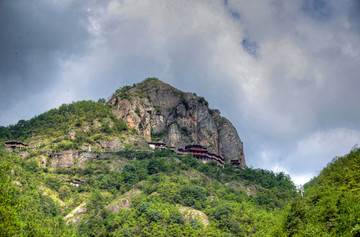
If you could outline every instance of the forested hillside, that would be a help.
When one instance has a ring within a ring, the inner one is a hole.
[[[287,209],[286,216],[284,220],[284,227],[286,236],[360,236],[360,181],[360,174],[359,170],[360,166],[360,148],[354,148],[348,155],[341,157],[337,157],[323,169],[319,176],[310,181],[305,187],[304,198],[296,198]]]
[[[201,164],[189,156],[178,156],[169,150],[150,152],[137,152],[131,151],[116,153],[112,159],[107,158],[88,161],[86,168],[55,169],[39,168],[38,163],[19,157],[17,150],[8,155],[1,147],[1,193],[0,197],[1,223],[2,236],[173,236],[266,236],[277,228],[277,216],[289,200],[295,196],[294,187],[288,176],[267,171],[249,169],[236,171],[230,164],[223,168],[216,163]]]
[[[359,176],[360,149],[354,148],[347,156],[335,158],[321,173],[305,186],[304,196],[300,196],[288,175],[250,167],[234,167],[229,163],[221,164],[215,161],[200,162],[190,154],[181,155],[168,149],[150,149],[148,143],[149,139],[139,127],[143,121],[131,127],[119,116],[114,115],[114,106],[105,103],[104,98],[97,101],[83,101],[66,104],[26,121],[22,120],[15,125],[0,128],[0,232],[0,236],[360,236],[360,193]],[[206,118],[213,119],[203,101],[190,102],[198,98],[189,94],[189,102],[206,110]],[[13,148],[5,147],[4,142],[12,140],[23,142],[29,146]],[[135,85],[119,91],[115,95],[134,89],[134,93],[128,97],[133,98],[140,88]],[[169,88],[166,84],[151,78],[150,83]],[[173,103],[175,107],[184,108],[180,97]],[[171,115],[169,120],[176,118],[181,125],[181,118]],[[142,110],[135,112],[146,118]],[[220,135],[225,129],[216,130]],[[137,118],[134,114],[129,123]],[[175,93],[171,87],[169,93]]]
[[[267,170],[248,168],[235,168],[229,164],[222,166],[216,162],[201,163],[190,155],[182,156],[168,150],[150,150],[147,144],[136,130],[129,128],[124,122],[113,115],[110,107],[101,100],[99,102],[83,101],[61,106],[38,116],[28,121],[20,121],[15,125],[1,128],[1,141],[16,140],[30,144],[27,148],[11,148],[1,145],[0,150],[1,188],[0,195],[0,230],[1,236],[241,236],[266,236],[279,229],[278,216],[290,200],[296,196],[295,187],[289,177],[282,173],[276,174]],[[66,163],[58,163],[62,159],[66,159]]]
[[[27,121],[21,119],[17,124],[6,127],[0,126],[0,139],[5,140],[13,139],[25,141],[29,141],[30,138],[36,136],[43,136],[51,138],[62,138],[66,139],[66,135],[73,129],[88,127],[96,122],[99,130],[109,135],[128,130],[128,128],[122,120],[116,118],[112,112],[110,107],[105,105],[105,100],[101,98],[98,102],[88,101],[82,101],[69,104],[64,104],[58,108],[46,112]],[[76,142],[82,142],[82,140],[90,140],[91,133],[79,134]]]

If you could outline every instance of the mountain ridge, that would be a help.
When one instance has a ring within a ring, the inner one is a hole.
[[[304,193],[298,193],[289,175],[251,167],[235,168],[228,162],[222,165],[217,162],[200,163],[194,156],[177,154],[169,149],[149,149],[149,140],[171,142],[170,127],[176,125],[182,138],[194,134],[189,128],[200,128],[194,132],[201,131],[203,122],[211,121],[216,129],[220,121],[227,123],[218,111],[209,109],[205,99],[194,94],[182,92],[158,80],[150,79],[142,83],[121,88],[113,95],[108,104],[103,98],[98,101],[82,101],[65,104],[26,121],[21,119],[16,125],[0,128],[0,161],[0,214],[0,232],[4,236],[289,236],[360,236],[359,174],[360,150],[357,146],[346,156],[336,158],[323,169],[321,173],[306,185]],[[211,134],[205,133],[203,140],[196,138],[188,142],[207,141]],[[128,109],[130,116],[120,116],[119,108]],[[163,117],[168,123],[150,123]],[[195,122],[196,127],[185,127],[180,125]],[[149,110],[154,118],[144,116]],[[131,115],[140,113],[138,121]],[[164,92],[164,99],[156,96]],[[128,107],[120,107],[122,103],[128,103]],[[20,142],[5,142],[16,139]],[[150,127],[150,131],[145,129],[146,125]]]
[[[8,236],[15,236],[22,231],[38,236],[225,236],[263,236],[271,229],[276,228],[278,214],[296,194],[294,185],[288,175],[250,167],[236,168],[229,161],[224,164],[217,162],[199,162],[192,154],[183,155],[173,152],[169,149],[150,149],[148,141],[160,141],[181,146],[191,143],[209,144],[210,138],[216,138],[213,147],[209,146],[209,152],[225,151],[221,144],[235,138],[241,142],[235,129],[228,120],[220,116],[220,111],[210,109],[205,99],[194,94],[182,92],[154,78],[132,86],[126,86],[116,91],[107,104],[104,98],[97,101],[81,101],[62,105],[58,108],[50,110],[27,121],[21,120],[15,125],[0,128],[0,141],[17,140],[22,143],[9,143],[0,145],[0,206],[0,212],[5,211],[4,217],[10,217],[10,221],[0,221],[0,231]],[[228,129],[233,129],[232,136],[223,137],[228,134]],[[129,113],[121,117],[121,108]],[[12,202],[12,210],[8,208],[8,202]]]

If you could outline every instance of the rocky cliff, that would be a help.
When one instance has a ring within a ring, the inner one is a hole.
[[[176,148],[182,148],[186,145],[193,144],[199,144],[207,147],[209,151],[220,155],[229,163],[233,160],[239,160],[242,166],[246,166],[243,149],[243,144],[231,122],[220,115],[220,111],[209,109],[207,101],[203,97],[199,97],[192,93],[185,93],[157,79],[153,78],[145,81],[132,87],[127,86],[117,91],[107,103],[113,107],[113,112],[118,118],[122,118],[126,122],[128,126],[135,129],[149,141],[165,143]]]

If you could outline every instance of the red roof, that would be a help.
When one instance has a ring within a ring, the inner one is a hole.
[[[3,143],[7,146],[16,147],[27,147],[28,145],[21,142],[13,141],[9,141],[11,142],[7,142]]]
[[[178,153],[181,154],[186,154],[191,153],[196,156],[200,156],[215,160],[221,163],[222,164],[224,164],[224,160],[221,156],[214,154],[208,152],[206,148],[200,145],[189,145],[184,148],[186,149],[178,149]]]

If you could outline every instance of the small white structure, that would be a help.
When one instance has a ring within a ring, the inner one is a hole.
[[[166,149],[166,147],[167,149],[166,144],[162,143],[148,143],[150,147],[150,148],[154,149],[157,148],[162,149]]]

